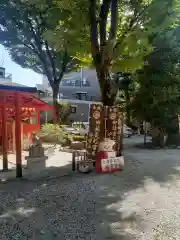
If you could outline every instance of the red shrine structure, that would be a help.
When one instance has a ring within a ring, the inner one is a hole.
[[[46,111],[54,109],[43,101],[39,99],[37,89],[29,87],[17,87],[4,85],[0,85],[0,145],[2,146],[3,164],[3,171],[8,171],[8,159],[7,155],[8,151],[16,151],[16,177],[21,179],[22,175],[22,145],[24,139],[31,136],[32,132],[36,132],[40,130],[40,111]]]

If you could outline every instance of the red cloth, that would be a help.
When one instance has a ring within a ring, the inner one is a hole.
[[[96,172],[98,173],[102,173],[101,160],[103,159],[107,159],[108,155],[107,152],[101,151],[97,153],[96,162]]]

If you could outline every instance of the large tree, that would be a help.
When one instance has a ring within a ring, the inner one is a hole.
[[[123,73],[119,72],[115,74],[114,73],[114,78],[113,80],[115,84],[118,88],[119,89],[119,93],[116,97],[115,103],[118,104],[118,103],[121,104],[121,99],[125,100],[122,102],[125,102],[125,110],[126,116],[125,121],[127,125],[130,125],[131,118],[130,111],[130,103],[131,93],[133,89],[133,85],[132,74],[128,73]]]
[[[146,57],[146,64],[142,70],[137,73],[137,81],[139,85],[139,88],[135,95],[134,101],[132,105],[133,108],[137,117],[152,123],[152,125],[158,128],[159,134],[153,140],[157,140],[160,142],[158,144],[162,143],[159,137],[164,135],[168,135],[167,143],[176,143],[177,138],[173,137],[179,134],[179,128],[178,124],[177,115],[180,111],[180,49],[179,45],[180,41],[180,28],[175,28],[177,29],[167,31],[157,35],[153,42],[153,51],[150,55]]]
[[[144,61],[144,56],[148,54],[151,49],[149,43],[151,43],[157,32],[171,25],[177,5],[177,0],[131,0],[127,1],[111,0],[58,0],[59,9],[68,9],[71,13],[68,21],[70,26],[74,26],[74,31],[70,33],[80,37],[78,37],[80,47],[76,55],[77,58],[82,60],[86,65],[88,61],[92,61],[93,65],[96,70],[101,90],[102,102],[106,105],[113,105],[115,97],[117,93],[117,87],[113,85],[110,71],[123,71],[130,72],[142,66]]]
[[[29,68],[38,73],[46,75],[51,87],[52,87],[54,104],[57,112],[57,98],[59,91],[59,85],[65,72],[71,70],[75,63],[72,59],[69,51],[68,50],[68,43],[65,38],[65,23],[66,15],[65,11],[58,13],[58,20],[55,20],[55,15],[53,16],[49,11],[49,9],[53,9],[53,1],[49,0],[1,0],[0,3],[0,43],[8,50],[13,61],[25,68]],[[46,39],[46,32],[52,28],[55,29],[53,24],[58,25],[63,33],[59,43],[58,49]]]

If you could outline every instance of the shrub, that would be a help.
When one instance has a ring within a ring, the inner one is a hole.
[[[41,128],[41,130],[38,135],[41,139],[42,141],[51,143],[55,143],[65,145],[70,145],[71,142],[67,135],[61,129],[59,125],[51,124],[44,124]]]
[[[59,114],[60,112],[59,119],[61,124],[65,124],[70,122],[69,117],[71,113],[71,106],[68,102],[64,101],[58,101],[59,109]]]
[[[82,142],[86,140],[85,136],[74,135],[73,137],[72,135],[72,140],[74,141],[78,141]]]
[[[41,130],[42,132],[49,133],[55,133],[55,132],[60,130],[60,129],[59,125],[55,124],[52,124],[49,123],[42,125]]]

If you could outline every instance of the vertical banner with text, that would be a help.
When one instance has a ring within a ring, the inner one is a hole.
[[[121,115],[119,107],[115,106],[107,106],[106,109],[106,121],[105,125],[106,129],[106,137],[111,139],[115,141],[116,143],[116,151],[119,153],[121,149],[121,143],[122,139],[121,139],[122,121],[122,115]]]
[[[98,104],[92,104],[90,108],[89,129],[89,131],[87,141],[87,147],[88,159],[91,160],[95,160],[99,145],[100,141],[103,141],[104,138],[108,138],[114,140],[116,143],[116,147],[117,155],[119,156],[121,155],[122,137],[121,130],[122,132],[122,124],[123,122],[122,115],[118,106],[105,106]]]
[[[99,142],[100,142],[103,135],[104,129],[104,109],[102,105],[98,104],[92,104],[90,108],[89,127],[89,131],[87,141],[87,147],[88,159],[91,160],[95,160],[96,158],[96,154],[98,150]]]

